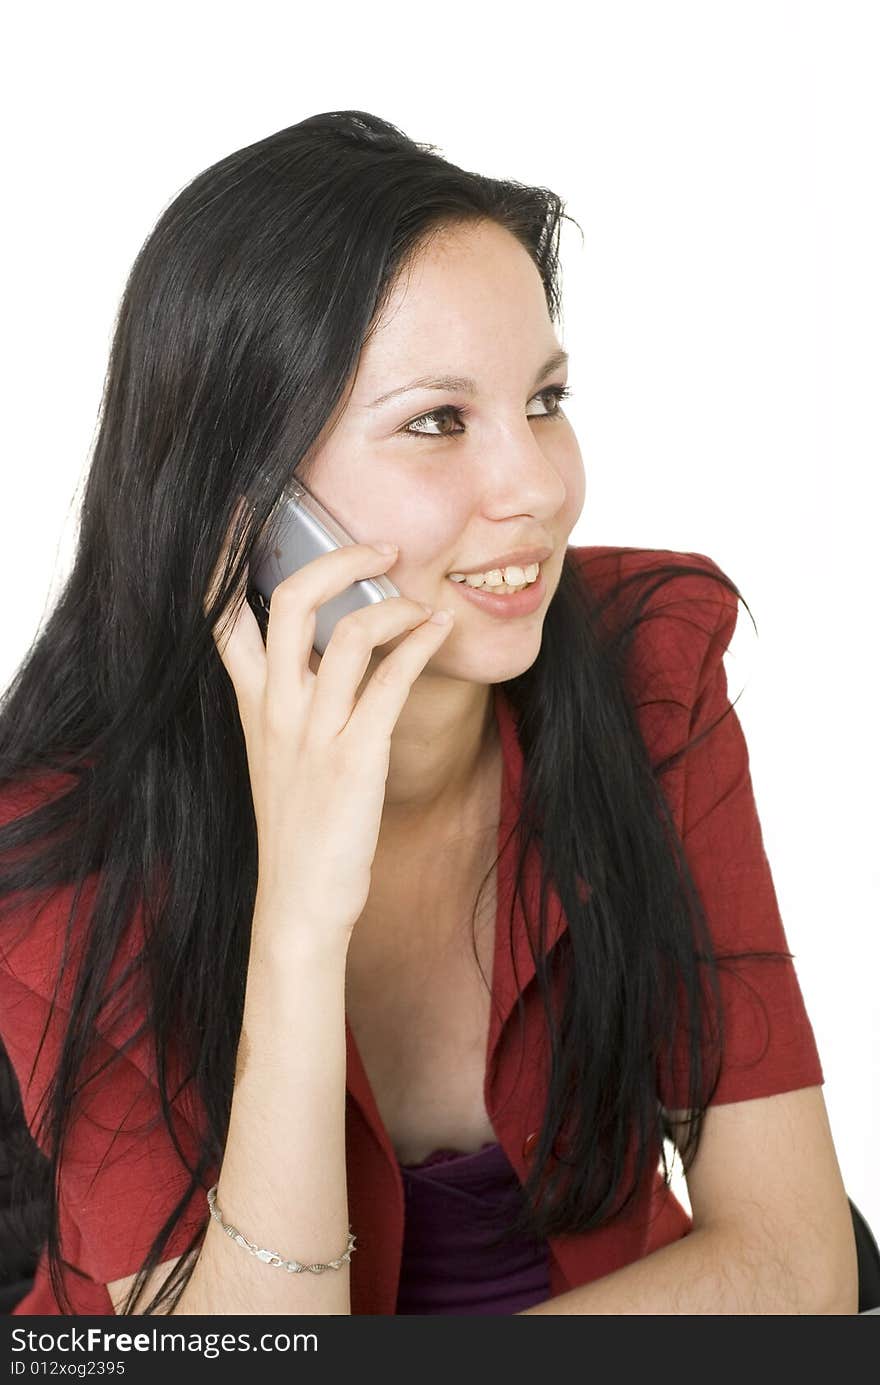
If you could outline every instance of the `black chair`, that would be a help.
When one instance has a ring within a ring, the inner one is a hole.
[[[853,1201],[849,1199],[856,1243],[858,1267],[858,1313],[869,1312],[880,1309],[880,1249],[867,1222]]]

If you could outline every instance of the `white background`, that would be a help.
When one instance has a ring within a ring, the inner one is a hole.
[[[6,387],[0,527],[0,686],[6,686],[68,569],[80,488],[93,440],[114,313],[132,260],[160,213],[189,179],[227,153],[323,109],[360,108],[379,114],[469,169],[553,187],[585,230],[563,233],[564,342],[572,356],[569,406],[587,467],[586,507],[571,542],[682,549],[711,555],[739,586],[757,619],[758,638],[743,608],[727,669],[750,750],[753,781],[785,925],[825,1070],[824,1094],[847,1191],[880,1235],[880,982],[878,974],[877,521],[880,354],[880,207],[880,6],[873,3],[753,3],[482,4],[322,6],[251,4],[21,6],[6,27],[3,255]]]

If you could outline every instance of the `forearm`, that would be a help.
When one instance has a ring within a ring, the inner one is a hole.
[[[303,939],[281,945],[260,940],[284,937],[283,918],[266,927],[266,909],[258,908],[255,918],[237,1068],[227,1140],[218,1181],[217,1204],[226,1223],[231,1223],[251,1242],[306,1265],[338,1258],[347,1248],[349,1220],[345,1151],[346,1052],[345,1047],[345,948],[340,944],[313,944]],[[195,1267],[174,1314],[350,1314],[350,1267],[295,1273],[264,1263],[228,1237],[212,1217]]]
[[[523,1311],[528,1314],[581,1315],[803,1315],[848,1313],[852,1310],[825,1295],[817,1278],[788,1263],[783,1253],[772,1249],[769,1238],[751,1244],[725,1227],[703,1227],[598,1280],[586,1284]]]

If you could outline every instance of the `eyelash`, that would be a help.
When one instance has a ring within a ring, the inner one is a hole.
[[[468,408],[449,405],[444,405],[409,421],[401,430],[402,434],[413,438],[430,439],[457,437],[461,435],[461,431],[454,433],[427,433],[411,431],[416,424],[422,424],[429,420],[438,421],[441,416],[453,416],[461,421],[469,416]],[[562,400],[571,397],[572,391],[569,386],[548,386],[533,397],[538,398],[549,395],[555,398],[557,402],[557,409],[550,413],[530,416],[539,418],[556,419],[564,416],[558,407]]]

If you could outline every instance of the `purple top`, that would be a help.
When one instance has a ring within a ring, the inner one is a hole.
[[[444,1149],[435,1151],[418,1165],[400,1165],[406,1198],[404,1243],[396,1313],[414,1315],[512,1315],[550,1297],[547,1244],[521,1238],[500,1248],[485,1244],[505,1227],[521,1204],[522,1188],[499,1143],[489,1143],[471,1155]]]

